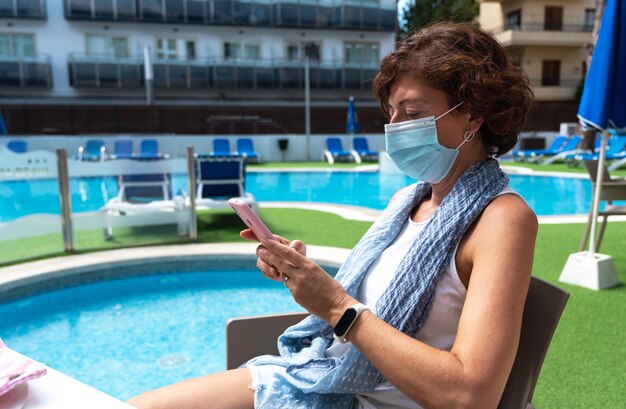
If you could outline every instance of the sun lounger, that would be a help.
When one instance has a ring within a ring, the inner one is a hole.
[[[370,150],[369,148],[367,139],[363,137],[353,137],[353,144],[354,150],[357,154],[360,157],[361,161],[371,161],[375,162],[378,161],[378,156],[379,156],[378,152]]]
[[[606,161],[618,160],[626,158],[626,137],[619,138],[612,138],[608,140],[608,145],[605,154]],[[573,165],[577,165],[584,161],[593,161],[599,159],[599,152],[589,153],[576,153],[566,156],[565,159],[566,163]]]
[[[566,144],[568,140],[568,137],[560,135],[555,138],[548,148],[544,149],[534,149],[518,150],[514,150],[511,154],[515,160],[521,160],[523,161],[527,159],[531,161],[535,161],[546,156],[551,156],[556,155],[561,152],[563,148]]]
[[[357,163],[361,163],[361,159],[358,154],[354,151],[347,151],[343,150],[342,143],[340,139],[335,137],[331,137],[326,139],[327,149],[322,152],[322,161],[326,160],[330,164],[334,164],[334,162],[338,160],[343,161],[353,161]]]
[[[249,163],[253,162],[258,164],[260,161],[260,155],[255,151],[252,139],[248,138],[238,138],[236,142],[237,148],[236,155],[244,157]]]
[[[91,139],[86,141],[86,144],[83,148],[82,144],[78,149],[78,160],[87,161],[104,161],[106,154],[106,148],[103,140],[97,139]]]
[[[159,150],[159,144],[157,140],[153,139],[146,139],[141,141],[140,148],[140,153],[134,157],[140,160],[156,160],[165,159],[169,157],[169,155],[161,153]]]
[[[133,158],[134,153],[133,152],[134,148],[133,147],[133,141],[129,139],[120,139],[116,141],[115,139],[113,152],[110,157],[112,159],[129,159]]]
[[[213,140],[213,149],[208,156],[215,157],[232,157],[234,156],[230,148],[230,143],[228,139],[217,138]]]
[[[114,225],[157,225],[174,223],[178,225],[178,233],[182,235],[188,231],[190,219],[184,197],[178,195],[173,197],[171,189],[171,175],[163,173],[143,174],[120,175],[118,179],[118,195],[105,204],[100,210],[106,215],[106,222],[107,226],[104,231],[105,238],[108,240],[112,238]],[[133,216],[135,220],[126,223],[116,222],[119,217]]]
[[[196,159],[196,208],[229,208],[228,199],[233,198],[239,198],[243,200],[251,206],[256,212],[258,209],[258,205],[253,195],[245,191],[245,161],[243,157],[215,158],[208,157]]]
[[[562,160],[568,155],[575,153],[579,151],[578,146],[582,140],[582,136],[571,136],[567,141],[560,152],[555,155],[553,155],[546,159],[541,163],[545,164],[549,164],[557,161]]]

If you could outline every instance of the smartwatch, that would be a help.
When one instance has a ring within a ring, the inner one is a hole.
[[[333,337],[340,343],[344,343],[348,342],[346,336],[362,312],[366,310],[370,310],[370,308],[363,304],[359,303],[351,307],[346,310],[334,328],[334,332]]]

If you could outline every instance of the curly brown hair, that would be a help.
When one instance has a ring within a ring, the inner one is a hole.
[[[527,77],[523,71],[511,63],[503,47],[491,36],[475,25],[464,23],[442,22],[422,29],[398,44],[398,48],[383,59],[380,70],[373,81],[373,91],[385,115],[389,115],[389,96],[392,84],[399,76],[406,75],[425,81],[446,94],[451,106],[464,102],[459,109],[483,118],[484,121],[478,133],[484,142],[488,155],[500,156],[514,147],[519,134],[526,122],[533,104],[534,96]]]

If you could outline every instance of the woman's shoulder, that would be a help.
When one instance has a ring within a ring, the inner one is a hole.
[[[519,230],[525,230],[536,231],[538,223],[537,217],[534,212],[529,206],[523,198],[512,189],[507,189],[497,196],[488,204],[479,220],[479,224],[494,226],[488,230],[492,231],[499,228],[508,230],[512,228]]]

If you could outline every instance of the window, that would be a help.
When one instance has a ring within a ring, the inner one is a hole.
[[[129,57],[127,39],[123,37],[119,37],[96,35],[87,35],[86,49],[87,55],[105,57],[125,58]]]
[[[172,39],[157,39],[157,58],[167,60],[173,60],[177,59],[176,40]]]
[[[519,9],[514,11],[507,13],[506,18],[505,29],[516,31],[521,30],[521,10]]]
[[[543,60],[542,65],[542,86],[560,86],[560,60]]]
[[[157,59],[164,60],[195,60],[196,54],[195,42],[190,40],[166,38],[161,38],[157,40]]]
[[[310,61],[315,62],[319,62],[321,58],[321,47],[320,43],[312,42],[302,42],[300,43],[293,43],[287,44],[286,53],[286,59],[289,61],[298,61],[304,58],[304,57],[308,57]]]
[[[584,24],[584,30],[589,32],[593,31],[593,30],[595,23],[595,9],[585,9]]]
[[[224,59],[229,60],[234,59],[251,60],[260,59],[260,47],[258,44],[254,44],[234,42],[224,42]]]
[[[379,55],[379,44],[361,43],[344,43],[344,49],[345,63],[351,64],[368,65],[376,65],[380,62]]]
[[[563,15],[563,7],[557,6],[545,6],[545,16],[544,29],[551,31],[562,31]]]
[[[30,34],[0,33],[0,56],[33,56],[37,53],[35,51],[34,34]]]
[[[186,41],[185,44],[186,58],[189,60],[195,60],[196,58],[196,51],[195,42],[193,41]]]

